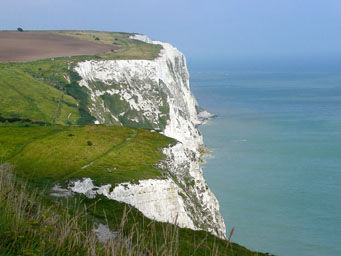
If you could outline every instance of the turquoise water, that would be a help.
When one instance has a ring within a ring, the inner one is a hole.
[[[210,187],[217,196],[228,230],[235,226],[235,232],[232,240],[254,250],[273,253],[277,255],[306,256],[322,255],[337,256],[341,255],[341,73],[311,72],[259,72],[199,71],[192,67],[190,71],[192,89],[201,106],[219,116],[207,125],[201,127],[206,145],[212,149],[213,158],[208,160],[204,166],[204,175]]]

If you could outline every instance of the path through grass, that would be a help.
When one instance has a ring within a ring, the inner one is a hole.
[[[160,150],[175,141],[158,133],[152,133],[146,130],[121,127],[108,127],[100,125],[91,125],[80,127],[64,127],[60,126],[46,127],[39,126],[31,127],[0,127],[0,158],[15,165],[18,174],[42,185],[78,178],[89,177],[93,179],[99,184],[115,184],[128,181],[135,181],[143,179],[162,177],[162,172],[156,165],[164,156]]]

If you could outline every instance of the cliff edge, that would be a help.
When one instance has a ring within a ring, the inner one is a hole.
[[[198,116],[198,105],[189,87],[189,74],[187,69],[185,56],[178,50],[170,44],[151,40],[145,35],[135,34],[129,38],[162,46],[159,56],[152,60],[89,60],[78,62],[74,69],[81,77],[79,85],[86,88],[90,95],[89,112],[95,119],[96,124],[118,125],[143,128],[159,132],[178,141],[175,145],[162,149],[167,158],[158,165],[166,172],[163,179],[140,180],[138,184],[128,183],[117,184],[114,188],[110,185],[94,184],[92,180],[85,177],[80,180],[74,181],[68,186],[72,191],[93,196],[100,193],[110,199],[127,203],[139,209],[145,216],[158,221],[176,223],[181,227],[187,227],[195,230],[199,229],[208,231],[222,238],[226,238],[226,228],[222,217],[219,211],[219,203],[204,179],[200,164],[201,154],[200,150],[203,146],[203,139],[197,127],[202,121]]]

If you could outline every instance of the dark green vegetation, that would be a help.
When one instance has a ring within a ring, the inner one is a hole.
[[[99,197],[95,200],[79,196],[67,199],[63,198],[57,199],[48,196],[44,193],[39,192],[28,183],[23,182],[20,178],[12,174],[12,166],[3,164],[0,168],[0,255],[83,255],[197,255],[229,255],[233,256],[242,255],[266,255],[264,254],[251,252],[245,248],[233,243],[229,244],[225,241],[217,238],[203,231],[194,231],[187,229],[179,228],[174,225],[152,221],[146,218],[137,210],[124,204]],[[104,224],[108,223],[111,230],[117,231],[117,237],[104,243],[100,243],[92,230],[99,223]]]
[[[47,127],[43,126],[27,127],[0,126],[0,159],[16,166],[16,172],[22,177],[43,186],[49,185],[75,178],[90,177],[98,184],[114,184],[129,181],[133,182],[137,180],[162,177],[162,171],[155,166],[163,158],[162,149],[175,141],[158,133],[152,133],[145,130],[122,127],[93,126],[75,127],[55,126]]]

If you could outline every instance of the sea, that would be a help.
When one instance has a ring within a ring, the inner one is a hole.
[[[250,67],[244,68],[221,64],[217,65],[207,62],[196,63],[189,61],[191,88],[200,106],[217,116],[205,125],[200,127],[206,146],[211,149],[211,155],[203,166],[204,174],[209,186],[219,200],[221,212],[224,218],[228,234],[234,227],[234,232],[231,240],[253,250],[284,256],[341,256],[341,70],[316,67],[312,70],[299,67],[295,70],[295,63],[288,68],[274,68],[270,66],[259,69]]]

